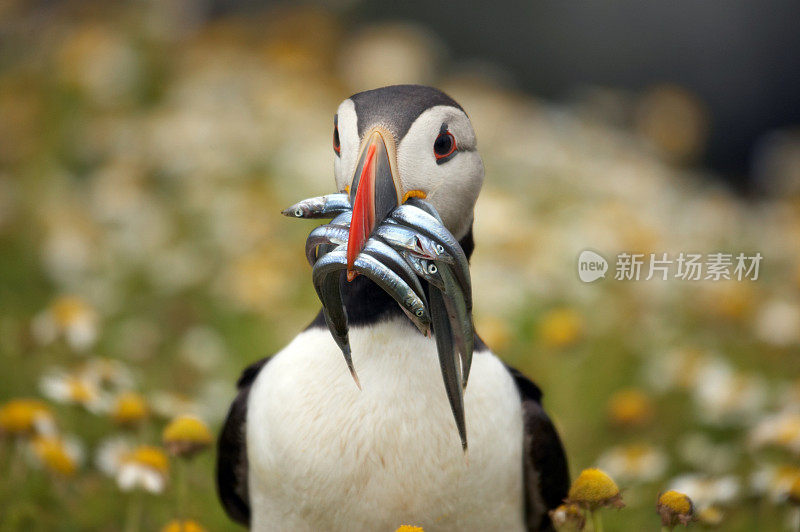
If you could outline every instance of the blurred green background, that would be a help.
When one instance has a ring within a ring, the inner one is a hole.
[[[715,126],[708,100],[667,78],[637,89],[577,84],[569,99],[555,103],[522,91],[508,71],[488,61],[452,60],[446,42],[422,25],[398,19],[350,25],[343,6],[274,7],[211,15],[190,1],[34,3],[11,0],[0,8],[0,382],[0,530],[158,530],[174,518],[191,518],[208,530],[234,530],[215,498],[212,449],[185,463],[173,457],[168,472],[145,461],[165,487],[127,490],[120,476],[136,445],[162,445],[161,429],[178,414],[195,414],[216,433],[232,398],[238,373],[249,363],[277,351],[312,319],[318,306],[303,253],[304,236],[316,224],[283,219],[278,211],[302,198],[333,191],[331,118],[339,102],[353,92],[404,81],[438,85],[463,105],[472,119],[488,173],[476,211],[473,280],[477,329],[494,352],[538,382],[567,448],[574,478],[583,467],[601,466],[620,484],[627,508],[604,515],[608,530],[658,530],[655,496],[671,486],[691,494],[702,526],[731,530],[779,530],[795,517],[787,497],[800,474],[800,133],[789,126],[764,137],[751,171],[764,193],[744,199],[723,184],[727,178],[703,166],[709,134]],[[762,253],[759,279],[739,281],[613,280],[613,259],[620,253]],[[575,262],[582,249],[596,250],[612,263],[608,277],[589,285],[579,281]]]

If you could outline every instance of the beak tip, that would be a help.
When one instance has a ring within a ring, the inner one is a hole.
[[[347,281],[351,283],[356,276],[357,274],[358,273],[350,269],[348,269],[347,272]]]
[[[356,374],[354,372],[352,376],[359,391],[363,391],[363,389],[359,379]]]

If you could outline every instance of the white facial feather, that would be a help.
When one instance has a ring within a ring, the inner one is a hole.
[[[449,106],[435,106],[422,113],[414,122],[398,147],[398,165],[400,181],[405,193],[410,190],[421,190],[427,194],[427,200],[437,209],[446,227],[459,239],[465,235],[472,221],[473,209],[483,183],[484,167],[476,146],[476,137],[469,119],[462,110]],[[439,165],[432,149],[443,124],[447,124],[448,130],[454,137],[458,151],[455,156]]]
[[[353,101],[348,99],[341,103],[337,111],[339,135],[340,141],[340,154],[334,157],[334,167],[337,191],[344,192],[346,187],[351,183],[358,157],[360,140],[358,135],[357,118]]]
[[[416,119],[397,147],[397,164],[402,197],[409,191],[416,190],[424,192],[429,202],[437,209],[446,227],[459,239],[466,235],[472,221],[474,206],[482,186],[484,174],[483,163],[477,150],[475,134],[469,119],[463,111],[453,106],[441,105],[428,109]],[[348,99],[341,103],[337,112],[341,150],[334,162],[337,190],[341,192],[352,182],[362,139],[358,137],[357,117],[353,101]],[[448,130],[454,136],[458,150],[455,156],[442,164],[438,164],[432,147],[444,123],[448,125]]]

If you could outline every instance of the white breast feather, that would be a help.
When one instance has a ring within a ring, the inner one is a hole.
[[[312,329],[300,334],[265,366],[252,387],[248,406],[247,433],[253,530],[344,530],[393,531],[402,524],[421,526],[428,532],[442,530],[511,531],[523,529],[522,418],[519,396],[512,379],[500,361],[488,351],[475,353],[465,401],[469,454],[464,456],[442,382],[434,340],[425,338],[404,323],[388,322],[368,327],[352,327],[350,334],[354,363],[364,389],[360,392],[350,377],[341,354],[327,330]]]

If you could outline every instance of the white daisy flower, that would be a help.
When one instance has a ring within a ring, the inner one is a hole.
[[[49,307],[35,317],[32,323],[32,332],[37,341],[44,345],[51,343],[61,337],[75,350],[83,352],[90,348],[96,341],[99,331],[99,320],[97,312],[84,300],[75,296],[62,296],[53,301]]]
[[[136,489],[142,489],[150,493],[159,494],[163,492],[166,486],[169,470],[168,458],[164,451],[156,447],[143,445],[138,447],[131,452],[124,456],[116,476],[118,487],[123,491],[130,491]]]
[[[95,450],[94,461],[95,467],[109,477],[116,477],[125,458],[130,454],[133,449],[133,445],[127,437],[115,436],[106,439],[100,442]]]
[[[700,471],[713,474],[722,474],[733,469],[739,454],[737,446],[724,443],[716,443],[703,433],[692,433],[681,438],[677,445],[677,451],[683,462]]]
[[[767,302],[759,311],[755,319],[755,333],[764,342],[780,347],[785,347],[800,343],[800,306],[794,303],[786,301],[775,300]]]
[[[792,487],[795,482],[800,476],[800,468],[788,465],[779,466],[768,464],[759,467],[752,473],[749,479],[750,488],[754,495],[767,497],[774,503],[780,503],[785,502]]]
[[[694,502],[698,510],[717,505],[726,505],[736,500],[740,493],[740,481],[732,475],[715,477],[694,473],[689,473],[674,478],[670,483],[668,488],[685,494]]]
[[[794,453],[800,453],[800,412],[787,411],[771,415],[763,419],[756,424],[750,432],[748,438],[750,446],[756,449],[769,446],[782,448]]]
[[[632,444],[613,447],[605,452],[597,459],[597,467],[605,471],[613,478],[623,483],[648,482],[658,480],[665,472],[668,465],[668,459],[664,452],[657,448],[646,444]]]
[[[718,425],[740,425],[745,424],[761,415],[762,410],[767,400],[767,386],[763,379],[759,376],[735,373],[726,362],[716,360],[706,364],[699,370],[693,390],[693,395],[701,419],[708,423]]]
[[[33,439],[30,443],[30,457],[34,465],[61,476],[71,476],[84,464],[85,454],[83,445],[77,437],[73,435],[66,436],[40,436]]]
[[[80,374],[72,374],[56,369],[45,373],[39,380],[39,389],[44,396],[58,403],[66,404],[79,405],[94,413],[99,413],[108,409],[108,400],[101,391],[94,380]]]

